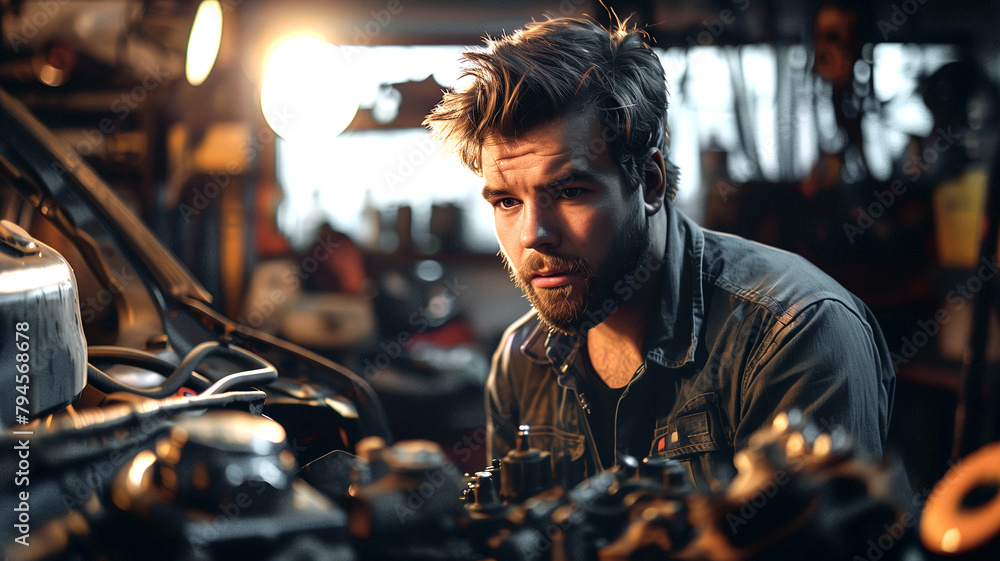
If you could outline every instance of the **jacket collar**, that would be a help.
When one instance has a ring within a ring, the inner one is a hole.
[[[667,244],[664,260],[665,273],[663,279],[660,313],[652,324],[645,342],[646,358],[668,368],[676,368],[694,360],[699,340],[698,336],[704,317],[704,296],[702,282],[704,247],[704,234],[700,227],[669,204],[668,208]],[[540,319],[535,328],[520,347],[522,353],[535,363],[550,363],[559,367],[575,360],[582,341],[581,337],[560,334],[549,330]]]
[[[703,230],[686,216],[677,211],[671,203],[668,207],[667,247],[664,259],[665,271],[661,293],[661,312],[651,325],[645,344],[647,358],[665,367],[676,368],[695,360],[701,329],[705,314],[705,305],[703,288],[704,238]]]

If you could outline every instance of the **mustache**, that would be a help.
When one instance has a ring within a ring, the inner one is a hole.
[[[527,284],[534,273],[543,269],[553,269],[575,273],[583,273],[586,277],[592,273],[591,268],[586,260],[580,257],[566,257],[555,255],[545,255],[537,253],[532,253],[515,269],[508,260],[504,260],[511,278],[516,282]]]

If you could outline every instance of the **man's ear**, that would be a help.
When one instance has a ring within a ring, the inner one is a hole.
[[[654,147],[649,150],[643,164],[643,195],[645,212],[648,217],[655,214],[663,207],[667,189],[667,179],[664,158],[659,149]]]

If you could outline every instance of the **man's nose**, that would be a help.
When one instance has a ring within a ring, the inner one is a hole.
[[[559,244],[558,222],[549,205],[544,201],[534,201],[525,204],[524,211],[522,216],[521,239],[522,247],[536,249],[547,246],[551,247]]]

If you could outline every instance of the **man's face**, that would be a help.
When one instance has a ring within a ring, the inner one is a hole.
[[[580,332],[594,325],[593,317],[604,317],[621,302],[615,285],[637,269],[648,253],[649,243],[640,188],[626,185],[624,177],[607,144],[603,141],[600,128],[589,112],[576,112],[568,116],[532,130],[516,139],[502,138],[486,145],[483,151],[484,198],[493,206],[496,232],[503,256],[513,279],[549,326],[566,333]]]

